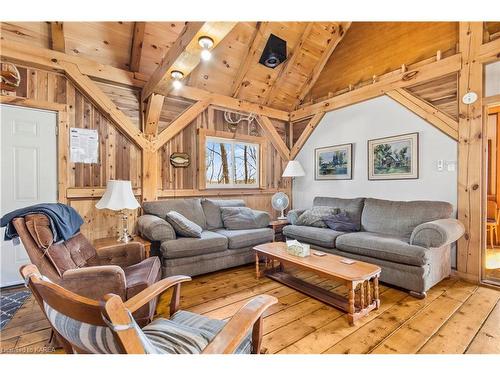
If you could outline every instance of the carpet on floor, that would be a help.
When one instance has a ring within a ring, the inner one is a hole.
[[[17,311],[31,294],[30,291],[19,291],[10,293],[6,292],[1,292],[0,299],[0,331],[4,328]]]

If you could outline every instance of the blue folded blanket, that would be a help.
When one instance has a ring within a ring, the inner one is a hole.
[[[54,242],[58,242],[63,240],[67,240],[78,233],[83,222],[82,218],[74,208],[60,203],[43,203],[19,209],[6,214],[0,219],[0,227],[7,227],[5,233],[4,240],[10,240],[19,236],[12,222],[13,219],[17,217],[23,217],[27,215],[37,213],[44,214],[50,219],[51,227],[54,237]]]

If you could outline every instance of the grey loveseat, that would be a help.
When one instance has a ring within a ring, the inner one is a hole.
[[[394,201],[365,198],[344,199],[329,197],[315,197],[312,206],[330,206],[346,211],[353,220],[360,224],[361,231],[348,233],[335,231],[331,229],[294,225],[298,217],[304,210],[291,210],[288,214],[288,219],[291,224],[283,228],[283,232],[286,237],[308,243],[314,248],[338,255],[379,265],[382,269],[381,281],[409,290],[411,294],[425,298],[426,291],[444,278],[449,276],[451,271],[451,244],[458,240],[464,233],[464,225],[451,217],[453,210],[452,205],[446,202],[432,201]]]
[[[145,202],[143,206],[144,215],[140,216],[138,220],[138,230],[140,235],[152,241],[152,251],[158,251],[161,259],[163,277],[180,274],[193,276],[249,263],[255,260],[252,248],[256,245],[273,241],[274,231],[267,227],[270,220],[269,213],[261,211],[253,211],[259,229],[248,229],[235,223],[237,230],[225,230],[220,207],[245,207],[244,200],[220,200],[192,198],[188,199],[173,199],[150,202]],[[166,215],[170,211],[176,211],[203,228],[201,238],[178,237],[173,228],[165,219]]]

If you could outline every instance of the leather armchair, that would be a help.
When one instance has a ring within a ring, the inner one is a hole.
[[[31,262],[37,266],[41,273],[52,281],[75,293],[85,297],[98,300],[108,293],[119,295],[123,300],[127,300],[161,279],[161,265],[158,257],[145,258],[145,251],[143,245],[138,243],[118,244],[103,248],[98,251],[93,247],[83,234],[79,233],[67,241],[54,243],[49,220],[44,214],[34,214],[19,218],[14,218],[13,223],[30,258]],[[141,327],[151,321],[155,312],[157,302],[157,298],[134,312],[134,318]]]

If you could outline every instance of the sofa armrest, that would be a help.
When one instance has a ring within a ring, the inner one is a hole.
[[[111,293],[118,295],[124,300],[126,299],[126,280],[124,271],[121,267],[114,265],[96,266],[68,270],[64,273],[60,282],[61,286],[75,293],[85,297],[97,300],[101,300],[106,294]]]
[[[421,224],[416,227],[413,231],[410,238],[410,245],[416,245],[428,248],[436,248],[453,243],[459,239],[465,232],[464,226],[458,219],[441,219]]]
[[[264,211],[256,210],[252,210],[257,224],[259,228],[264,228],[268,226],[270,222],[271,218],[270,214],[268,212]]]
[[[287,219],[290,224],[294,225],[296,222],[299,216],[307,210],[304,209],[292,209],[294,210],[289,210],[287,214]]]
[[[138,218],[138,230],[141,236],[146,238],[151,241],[156,241],[163,242],[163,241],[176,239],[176,235],[175,231],[171,225],[165,220],[159,217],[152,215],[146,214],[148,215],[143,215]]]
[[[132,242],[130,243],[118,243],[105,247],[96,250],[96,265],[104,266],[105,265],[116,265],[122,267],[133,265],[139,263],[145,259],[145,250],[143,244],[136,242]]]

